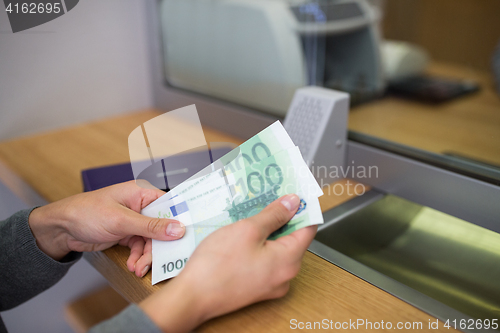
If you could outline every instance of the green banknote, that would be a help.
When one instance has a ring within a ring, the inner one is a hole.
[[[175,196],[194,190],[199,186],[216,178],[225,176],[221,171],[226,170],[233,172],[237,170],[244,169],[254,163],[259,162],[283,150],[291,148],[295,146],[288,134],[280,122],[277,121],[242,144],[213,163],[197,173],[155,201],[150,206],[161,204]]]
[[[179,273],[183,266],[183,262],[189,257],[196,247],[207,235],[221,227],[256,214],[270,203],[283,195],[290,193],[297,193],[301,199],[301,205],[296,215],[284,226],[272,234],[269,238],[274,239],[288,234],[303,227],[324,222],[317,198],[317,183],[309,177],[310,172],[302,158],[297,147],[293,147],[253,163],[245,168],[240,163],[240,168],[230,168],[227,164],[224,169],[228,173],[223,177],[215,178],[167,201],[160,205],[146,207],[141,214],[153,217],[164,217],[177,219],[187,225],[186,232],[183,238],[174,242],[153,241],[153,283],[175,276]]]
[[[316,181],[310,177],[310,171],[302,158],[298,146],[282,151],[261,161],[257,162],[246,168],[227,173],[224,177],[218,176],[184,193],[179,194],[188,207],[189,215],[189,220],[183,220],[184,224],[189,224],[208,219],[216,215],[230,205],[236,205],[246,200],[254,198],[271,191],[278,197],[291,193],[300,193],[305,197],[317,197],[318,191],[322,193]],[[170,218],[174,212],[168,212],[169,207],[173,207],[181,200],[176,197],[159,205],[146,207],[141,213],[151,216],[156,213],[158,217],[165,217]]]

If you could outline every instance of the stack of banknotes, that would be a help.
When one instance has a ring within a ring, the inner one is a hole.
[[[257,214],[270,203],[284,195],[294,193],[300,197],[301,203],[297,212],[287,224],[270,235],[270,239],[275,239],[307,226],[324,223],[318,199],[323,193],[303,159],[299,149],[292,141],[281,123],[277,121],[207,167],[174,188],[142,210],[141,214],[151,217],[175,219],[186,225],[186,231],[183,238],[173,241],[153,241],[152,284],[178,275],[199,243],[212,232],[224,226]]]

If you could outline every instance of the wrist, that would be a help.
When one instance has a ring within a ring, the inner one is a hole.
[[[162,331],[166,332],[179,333],[190,332],[206,320],[204,312],[194,289],[188,282],[177,277],[171,280],[160,290],[141,302],[139,306],[152,320]]]
[[[28,222],[39,249],[54,260],[59,261],[65,257],[70,251],[67,245],[67,234],[62,222],[51,210],[51,204],[34,209],[30,214]]]

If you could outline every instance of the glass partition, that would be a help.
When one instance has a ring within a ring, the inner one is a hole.
[[[158,8],[162,35],[165,84],[181,89],[237,104],[278,117],[284,117],[296,88],[314,85],[350,92],[351,108],[349,119],[350,139],[412,157],[496,184],[500,184],[500,89],[498,85],[499,66],[500,20],[496,17],[500,9],[500,2],[493,0],[476,1],[472,0],[394,0],[378,1],[356,0],[161,0]]]

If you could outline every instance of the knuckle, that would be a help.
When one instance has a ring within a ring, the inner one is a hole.
[[[299,273],[300,269],[300,265],[293,265],[289,267],[286,273],[286,279],[289,280],[293,279]]]
[[[291,280],[299,273],[300,269],[300,265],[292,264],[293,265],[288,265],[281,270],[281,274],[279,275],[280,279],[278,282],[281,283],[289,282]]]
[[[274,222],[276,227],[280,227],[284,224],[289,221],[288,213],[284,207],[279,207],[282,205],[280,205],[271,211],[273,222]]]
[[[274,290],[274,298],[280,298],[285,296],[288,292],[290,288],[290,286],[289,282],[287,282],[282,284]]]
[[[281,293],[281,297],[285,296],[289,291],[290,289],[290,283],[288,282],[286,283],[282,286],[280,291]]]
[[[153,234],[158,234],[160,233],[163,226],[162,221],[158,218],[153,218],[149,220],[147,224],[147,229],[148,233]]]
[[[131,249],[134,245],[142,240],[142,237],[136,236],[132,237],[129,241],[129,246]]]

